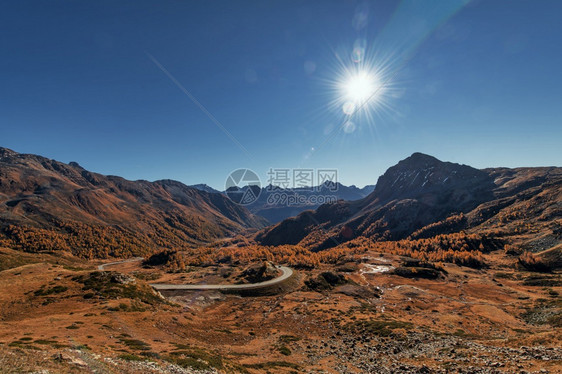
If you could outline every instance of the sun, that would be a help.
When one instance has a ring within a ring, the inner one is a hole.
[[[339,95],[338,102],[346,116],[354,117],[359,112],[366,113],[369,118],[371,116],[367,113],[372,110],[376,110],[380,105],[384,94],[385,88],[376,69],[369,69],[366,67],[354,67],[345,70],[340,76],[338,85]]]
[[[360,45],[363,49],[361,53],[356,52],[356,47],[351,54],[351,58],[346,59],[345,55],[349,53],[348,48],[341,48],[341,51],[335,51],[335,57],[333,61],[333,67],[328,72],[331,76],[323,79],[329,89],[325,92],[331,96],[327,109],[330,114],[335,113],[339,115],[336,121],[340,124],[334,128],[342,129],[349,134],[362,129],[376,130],[375,125],[389,115],[394,117],[396,112],[392,102],[402,94],[393,78],[396,74],[391,55],[387,55],[381,51],[366,51],[366,42]]]
[[[354,104],[355,106],[364,104],[375,96],[377,92],[380,88],[380,84],[372,72],[370,73],[366,71],[359,71],[350,75],[342,84],[343,95],[346,100]]]

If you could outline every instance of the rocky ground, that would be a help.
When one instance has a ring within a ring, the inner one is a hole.
[[[96,273],[96,265],[78,259],[45,255],[34,257],[19,256],[18,252],[5,249],[0,252],[4,264],[11,264],[0,273],[0,372],[73,373],[214,373],[221,372],[262,373],[560,373],[562,366],[560,315],[560,275],[523,272],[510,267],[501,254],[493,254],[486,260],[495,266],[480,270],[444,264],[444,273],[435,279],[398,276],[392,272],[403,264],[402,258],[374,253],[364,257],[375,261],[322,267],[317,269],[297,269],[298,278],[292,289],[273,296],[244,297],[213,292],[191,292],[183,296],[163,299],[147,287],[148,270],[127,264]],[[241,280],[237,275],[263,276],[262,263],[253,267],[221,270],[229,276],[222,281]],[[191,268],[185,275],[191,279],[207,279],[215,270]],[[155,274],[166,276],[161,270],[155,269]],[[169,279],[182,280],[180,275]]]

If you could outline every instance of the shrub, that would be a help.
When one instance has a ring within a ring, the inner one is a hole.
[[[48,289],[46,289],[42,288],[34,292],[35,297],[36,296],[45,296],[49,295],[62,293],[67,291],[68,287],[58,285]]]
[[[134,354],[126,353],[118,356],[118,358],[127,361],[143,361],[143,358],[140,357]]]
[[[136,299],[145,304],[152,305],[160,304],[165,302],[148,284],[136,283],[133,279],[116,272],[97,271],[84,275],[80,275],[72,278],[73,281],[83,284],[83,290],[88,292],[107,299],[117,299],[121,298]],[[90,298],[94,296],[87,295]]]
[[[287,356],[291,355],[292,352],[291,351],[288,347],[283,345],[284,346],[279,347],[279,352],[284,355]]]
[[[540,272],[551,272],[552,270],[551,266],[545,261],[539,257],[529,252],[526,252],[518,258],[518,264],[524,268],[531,271]]]
[[[399,276],[410,278],[438,279],[440,275],[439,271],[433,269],[421,267],[409,267],[401,266],[394,269],[393,273]]]
[[[344,327],[345,329],[356,332],[362,334],[370,334],[383,337],[387,337],[393,335],[393,330],[398,329],[403,329],[408,330],[412,328],[412,323],[399,321],[375,320],[371,320],[369,321],[358,321],[350,323]]]

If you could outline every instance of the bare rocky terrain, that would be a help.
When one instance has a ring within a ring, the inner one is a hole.
[[[211,291],[191,292],[163,299],[146,284],[163,281],[185,283],[214,281],[216,274],[224,273],[223,282],[237,282],[245,270],[231,265],[208,268],[191,267],[187,273],[169,274],[158,268],[145,268],[139,263],[125,263],[100,272],[95,265],[71,256],[57,257],[47,254],[19,258],[17,251],[2,248],[0,258],[11,267],[0,272],[0,326],[0,355],[4,369],[12,363],[25,372],[40,369],[46,372],[133,372],[138,371],[176,373],[206,372],[337,373],[448,373],[558,373],[562,367],[562,351],[560,347],[560,275],[536,273],[510,268],[501,252],[488,255],[488,262],[496,264],[485,271],[445,264],[446,275],[438,279],[403,277],[392,273],[405,260],[399,256],[370,253],[359,258],[347,258],[343,265],[297,270],[298,282],[278,294],[266,296],[242,296]]]

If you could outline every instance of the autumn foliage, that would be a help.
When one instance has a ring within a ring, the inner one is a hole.
[[[68,251],[80,257],[89,259],[96,258],[119,257],[130,257],[154,252],[156,248],[149,239],[142,234],[134,234],[116,227],[106,226],[96,226],[77,223],[58,223],[58,230],[23,226],[10,225],[3,230],[0,235],[0,245],[22,250],[27,252],[58,251]]]
[[[184,256],[179,252],[168,250],[158,252],[146,257],[143,264],[147,266],[158,266],[163,265],[164,269],[173,272],[180,272],[185,270],[187,266]]]
[[[187,265],[200,266],[210,265],[218,263],[244,264],[257,261],[270,261],[296,267],[312,268],[323,264],[336,264],[343,263],[370,251],[400,255],[431,262],[447,262],[469,267],[478,268],[485,266],[483,253],[500,248],[502,244],[488,237],[475,234],[457,233],[453,234],[439,235],[431,238],[424,239],[376,242],[364,237],[360,237],[332,248],[317,252],[298,245],[264,246],[240,242],[236,245],[211,246],[194,249],[183,252]]]
[[[96,226],[77,223],[58,223],[58,231],[22,226],[9,226],[3,230],[0,239],[0,245],[16,248],[29,252],[54,251],[67,251],[84,258],[95,258],[145,256],[149,260],[159,258],[163,259],[162,265],[169,271],[181,271],[190,265],[202,266],[220,263],[245,264],[257,261],[269,261],[286,264],[298,268],[312,268],[323,264],[336,264],[345,262],[368,251],[394,254],[432,262],[446,262],[476,268],[485,267],[482,253],[504,247],[502,243],[485,235],[461,233],[436,235],[430,238],[408,239],[393,241],[376,241],[362,236],[330,248],[318,251],[317,247],[300,245],[290,245],[268,246],[259,245],[241,236],[219,244],[201,247],[175,241],[164,243],[162,237],[155,238],[150,234],[134,233],[112,226]],[[527,253],[519,262],[526,267],[541,265]]]
[[[530,252],[524,252],[518,259],[518,264],[524,268],[531,271],[542,272],[549,272],[552,270],[550,265],[540,257]]]

